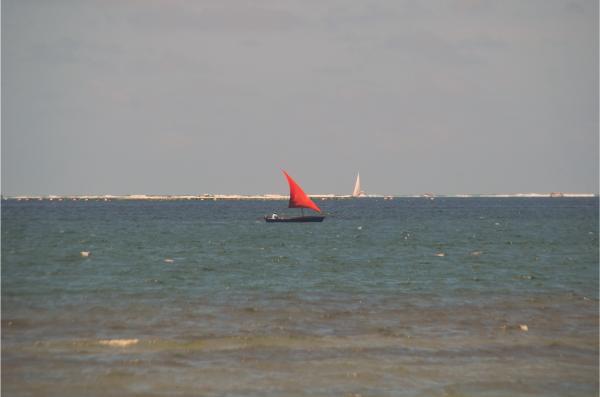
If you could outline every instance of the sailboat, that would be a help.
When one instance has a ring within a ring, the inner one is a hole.
[[[282,170],[289,184],[290,190],[289,208],[300,208],[302,212],[302,216],[296,217],[282,217],[276,214],[273,214],[265,217],[265,221],[270,223],[277,222],[322,222],[325,216],[321,215],[314,215],[304,216],[304,208],[310,209],[320,213],[321,211],[319,207],[310,199],[302,189],[287,173],[288,172]]]
[[[352,195],[352,197],[360,197],[365,196],[365,192],[361,190],[360,181],[360,175],[358,172],[354,188]]]

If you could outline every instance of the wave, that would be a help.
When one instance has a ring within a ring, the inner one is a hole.
[[[407,351],[433,352],[446,350],[451,351],[461,351],[490,350],[503,351],[526,346],[535,350],[560,347],[567,350],[588,351],[590,347],[589,339],[568,337],[558,340],[552,337],[540,335],[540,331],[522,324],[505,323],[495,328],[491,335],[484,336],[464,335],[459,333],[450,337],[441,338],[416,334],[407,329],[401,330],[385,327],[378,329],[375,333],[347,336],[259,335],[219,337],[185,340],[155,338],[143,339],[96,339],[36,342],[33,346],[29,345],[28,350],[32,348],[38,351],[93,353],[100,353],[123,349],[136,353],[151,352],[217,352],[274,349],[278,350],[305,351],[334,350],[340,352],[344,351],[400,349]],[[525,337],[532,332],[536,333],[536,337]]]

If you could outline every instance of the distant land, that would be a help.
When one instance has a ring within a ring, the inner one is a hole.
[[[32,195],[10,196],[2,196],[2,200],[12,200],[23,201],[36,200],[63,201],[67,200],[76,201],[101,201],[124,200],[154,200],[158,201],[179,200],[197,200],[201,201],[208,200],[287,200],[290,196],[279,194],[249,195],[200,194],[202,195],[156,195],[135,194],[131,195]],[[328,200],[349,199],[380,198],[388,200],[396,198],[424,198],[433,199],[437,197],[467,198],[476,197],[506,198],[511,197],[537,198],[550,197],[556,198],[565,197],[595,197],[599,194],[589,193],[572,193],[552,192],[550,193],[525,193],[503,194],[461,194],[449,195],[428,193],[415,195],[387,195],[369,194],[359,197],[354,197],[350,195],[321,194],[309,195],[312,199]]]

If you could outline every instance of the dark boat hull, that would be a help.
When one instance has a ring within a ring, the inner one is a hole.
[[[312,222],[322,222],[325,217],[326,216],[300,216],[302,217],[280,218],[273,218],[265,217],[265,221],[269,223],[289,223]]]

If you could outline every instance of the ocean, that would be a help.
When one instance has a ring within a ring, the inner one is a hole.
[[[328,216],[323,223],[267,224],[261,217],[286,207],[286,201],[146,201],[1,201],[2,393],[7,396],[559,396],[597,396],[599,384],[599,200],[595,198],[419,198],[326,200],[317,202]]]

